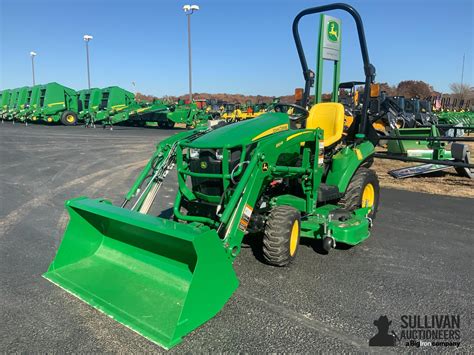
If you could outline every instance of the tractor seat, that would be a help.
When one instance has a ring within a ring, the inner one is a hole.
[[[325,147],[329,147],[340,141],[343,135],[344,121],[344,106],[340,103],[335,103],[332,102],[328,103],[319,103],[313,106],[310,111],[306,123],[306,129],[314,129],[319,128],[324,130],[324,143]]]

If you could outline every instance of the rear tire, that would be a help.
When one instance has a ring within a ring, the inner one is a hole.
[[[271,211],[266,223],[263,239],[263,255],[266,262],[275,266],[284,266],[293,261],[296,256],[300,238],[301,222],[301,216],[299,211],[292,207],[288,206],[276,206]]]
[[[345,193],[339,202],[339,206],[346,210],[353,211],[359,208],[364,207],[368,204],[372,208],[369,214],[370,218],[374,219],[378,210],[380,191],[378,177],[374,171],[364,167],[360,167],[353,176]]]
[[[66,126],[73,126],[77,124],[78,118],[77,114],[75,112],[71,111],[64,111],[60,119],[62,124]]]

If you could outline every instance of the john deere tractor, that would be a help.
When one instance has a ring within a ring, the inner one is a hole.
[[[120,205],[115,205],[104,199],[75,198],[65,203],[71,218],[57,254],[44,277],[90,305],[163,347],[169,348],[179,343],[183,337],[219,312],[238,286],[238,280],[232,266],[234,259],[239,255],[245,234],[263,239],[263,254],[269,265],[288,266],[296,257],[301,238],[319,239],[327,251],[339,244],[356,245],[368,238],[379,200],[379,184],[376,173],[370,169],[374,147],[365,103],[348,134],[343,135],[344,107],[338,102],[316,103],[309,112],[299,105],[296,116],[280,112],[265,113],[257,120],[248,120],[233,124],[183,131],[159,143],[154,154]],[[344,10],[354,18],[359,36],[367,88],[374,78],[375,68],[370,64],[361,18],[354,8],[345,4],[333,4],[303,10],[294,20],[293,33],[306,82],[303,103],[308,101],[311,79],[299,35],[298,25],[302,17],[331,10]],[[164,178],[176,164],[178,187],[175,199],[173,220],[161,218],[150,212]],[[331,41],[337,41],[341,25],[334,26],[334,18],[323,15],[321,19],[325,29],[321,36],[331,36]]]

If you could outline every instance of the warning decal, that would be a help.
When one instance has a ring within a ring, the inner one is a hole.
[[[253,210],[253,209],[250,205],[246,204],[243,211],[242,216],[239,223],[239,227],[238,227],[241,231],[245,232],[249,223]]]

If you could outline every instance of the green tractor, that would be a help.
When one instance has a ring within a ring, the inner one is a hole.
[[[327,251],[339,244],[354,246],[368,239],[379,201],[379,184],[377,176],[370,168],[374,152],[373,131],[367,121],[367,103],[363,106],[350,131],[343,135],[344,107],[339,102],[316,103],[309,112],[297,105],[298,115],[270,111],[257,119],[221,126],[184,131],[159,143],[154,154],[120,205],[115,205],[104,199],[75,198],[65,203],[71,219],[57,254],[44,277],[90,305],[163,347],[170,348],[179,343],[184,336],[217,314],[235,291],[239,282],[231,265],[240,252],[244,235],[263,239],[263,254],[268,264],[284,267],[296,259],[300,238],[318,239]],[[303,16],[337,9],[346,11],[354,18],[359,36],[367,88],[375,77],[375,68],[370,64],[361,18],[354,8],[345,4],[334,4],[307,9],[298,14],[293,23],[293,32],[306,83],[303,102],[307,102],[312,82],[299,36],[298,24]],[[151,210],[165,175],[177,165],[178,187],[173,210],[173,220],[157,217]],[[332,35],[331,39],[339,41],[340,26],[333,27],[321,36]],[[322,16],[325,25],[330,25],[333,18]],[[365,91],[365,103],[369,102],[369,89]]]
[[[52,123],[62,123],[63,125],[70,126],[76,125],[78,121],[78,99],[76,91],[72,89],[55,82],[52,82],[41,86],[36,108],[31,115],[31,121],[40,121],[51,124]]]

